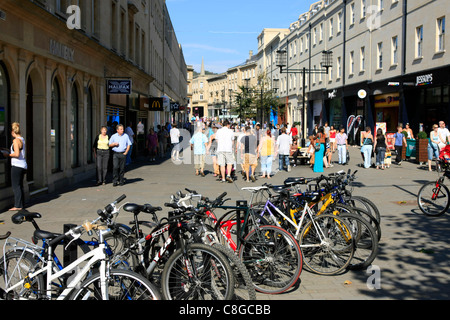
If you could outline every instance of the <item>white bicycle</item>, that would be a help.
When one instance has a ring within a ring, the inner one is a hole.
[[[29,300],[33,299],[62,300],[68,299],[73,300],[160,300],[160,295],[157,289],[149,280],[137,273],[127,270],[110,268],[109,257],[105,250],[106,246],[103,238],[111,232],[109,228],[96,223],[103,219],[105,211],[100,210],[98,218],[92,221],[87,221],[81,225],[73,228],[61,235],[48,232],[44,234],[49,244],[44,248],[21,239],[10,237],[5,241],[3,258],[0,262],[1,284],[1,295],[5,299]],[[99,239],[99,246],[85,254],[61,270],[55,267],[52,253],[53,249],[64,239],[71,239],[68,245],[81,237],[82,233],[86,230],[90,235],[94,229],[98,233]],[[122,196],[110,205],[114,206],[126,197]],[[43,260],[41,256],[43,249],[47,254],[47,259]],[[64,287],[59,286],[55,287],[55,283],[65,283]]]

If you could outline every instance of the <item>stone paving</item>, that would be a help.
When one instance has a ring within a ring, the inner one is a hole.
[[[437,179],[437,172],[429,172],[425,167],[413,162],[403,162],[401,166],[393,165],[387,170],[366,169],[359,167],[361,160],[359,148],[350,147],[351,159],[349,166],[340,166],[335,164],[333,168],[326,169],[325,173],[331,173],[343,169],[358,170],[354,194],[364,196],[375,202],[382,214],[382,236],[379,247],[379,253],[373,264],[374,268],[371,272],[363,271],[350,271],[337,276],[321,276],[303,270],[299,285],[280,295],[266,295],[258,294],[258,299],[271,300],[321,300],[325,299],[340,300],[405,300],[450,299],[450,248],[448,241],[450,230],[450,221],[448,213],[436,218],[427,217],[421,213],[416,203],[416,195],[422,183]],[[61,190],[57,193],[38,196],[30,201],[28,210],[41,213],[43,217],[38,222],[42,229],[61,233],[64,223],[80,224],[86,219],[93,219],[96,215],[96,211],[123,194],[127,195],[126,201],[142,204],[146,203],[161,206],[168,201],[170,195],[187,187],[213,198],[226,190],[233,203],[237,200],[249,200],[250,194],[240,189],[246,186],[257,186],[267,181],[280,185],[286,177],[295,176],[313,177],[319,175],[314,173],[306,165],[294,167],[290,173],[280,171],[271,180],[259,179],[254,183],[247,183],[240,178],[232,184],[217,182],[211,173],[205,177],[195,176],[193,165],[174,165],[171,161],[147,162],[144,158],[140,158],[127,168],[126,178],[127,182],[125,186],[113,187],[111,183],[98,187],[94,186],[96,180],[89,180]],[[31,224],[13,225],[10,219],[11,213],[3,212],[0,216],[0,233],[10,230],[14,236],[30,239],[33,228]],[[123,210],[118,217],[118,222],[129,223],[131,216]],[[370,277],[379,273],[380,289],[371,289],[369,285],[375,283]],[[207,166],[206,170],[211,170],[211,166]],[[336,161],[337,155],[332,159]]]

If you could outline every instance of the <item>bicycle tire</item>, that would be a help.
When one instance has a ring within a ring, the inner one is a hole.
[[[381,223],[381,215],[379,210],[375,203],[373,202],[369,199],[365,197],[359,196],[351,196],[347,201],[349,202],[352,207],[359,207],[357,203],[360,203],[362,207],[360,208],[367,210],[368,213],[375,218],[378,222],[379,223]]]
[[[233,299],[234,293],[234,281],[233,271],[229,263],[223,255],[216,249],[208,245],[198,243],[188,244],[185,250],[180,248],[170,256],[164,267],[161,278],[161,285],[162,297],[166,300],[229,300]],[[184,250],[188,254],[189,264],[187,265]]]
[[[348,224],[352,230],[353,234],[357,234],[359,235],[357,239],[355,239],[355,250],[351,261],[348,268],[352,270],[359,270],[369,267],[375,259],[378,253],[378,238],[375,230],[369,222],[358,214],[350,213],[343,213],[338,215],[349,223]],[[360,230],[353,230],[357,228]]]
[[[420,188],[417,198],[418,205],[420,209],[425,215],[437,217],[443,215],[449,209],[450,201],[450,194],[449,190],[443,183],[438,180],[427,183]],[[438,183],[440,188],[438,194],[434,200],[433,197],[436,191],[437,185]],[[442,202],[440,201],[437,200],[442,200]]]
[[[256,300],[256,291],[249,273],[246,267],[233,250],[222,245],[218,243],[211,243],[212,247],[220,251],[229,261],[234,273],[235,281],[234,295],[233,300]]]
[[[128,270],[116,269],[111,269],[107,280],[108,300],[162,300],[158,290],[150,281],[140,274]],[[70,296],[70,300],[102,300],[102,297],[100,289],[100,275],[98,272],[83,281],[78,289]]]
[[[303,265],[302,254],[297,240],[287,231],[279,227],[270,225],[267,225],[251,231],[245,238],[239,250],[239,256],[248,269],[256,290],[259,292],[267,294],[278,294],[286,291],[296,284],[301,274]]]
[[[314,273],[322,275],[334,275],[340,273],[345,270],[352,260],[354,252],[354,238],[350,228],[346,222],[338,216],[330,214],[321,214],[308,221],[301,230],[299,237],[299,241],[303,256],[303,261],[307,269]],[[325,237],[322,242],[320,232]]]
[[[28,279],[27,282],[30,286],[28,289],[22,286],[20,292],[18,289],[12,292],[5,293],[6,286],[5,279],[8,278],[10,283],[9,287],[21,281],[26,278],[30,272],[32,272],[39,262],[31,253],[25,252],[22,250],[18,250],[5,253],[7,254],[0,259],[0,298],[6,300],[24,299],[27,300],[39,300],[46,293],[44,276],[41,274],[32,279]]]

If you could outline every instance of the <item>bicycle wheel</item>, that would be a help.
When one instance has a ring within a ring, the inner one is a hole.
[[[187,245],[185,250],[179,249],[172,254],[166,263],[161,278],[161,283],[162,295],[165,300],[231,300],[234,295],[234,281],[233,271],[230,265],[224,256],[217,250],[208,245],[197,243]]]
[[[380,224],[376,219],[376,218],[367,212],[368,211],[361,208],[355,207],[354,207],[338,203],[336,203],[335,205],[334,203],[334,207],[332,210],[336,209],[339,213],[339,214],[344,213],[348,213],[357,214],[369,222],[375,231],[377,235],[378,241],[381,239],[381,228]],[[333,213],[328,210],[324,212],[327,213]]]
[[[257,291],[268,294],[278,294],[284,292],[293,286],[297,281],[300,276],[303,264],[301,251],[297,241],[290,233],[280,227],[272,226],[261,226],[260,228],[252,230],[245,238],[239,250],[239,256],[248,269],[254,285]]]
[[[0,260],[0,298],[5,300],[14,299],[36,300],[41,298],[46,291],[44,278],[42,274],[39,275],[34,278],[27,278],[29,273],[34,272],[34,271],[39,261],[31,254],[20,250],[16,250],[8,253]],[[21,286],[7,293],[4,290],[16,284],[26,278],[26,285]]]
[[[376,232],[370,223],[359,215],[351,213],[343,213],[338,216],[342,218],[348,223],[353,235],[359,235],[354,237],[355,249],[353,256],[348,268],[354,270],[358,270],[366,268],[373,262],[377,255],[378,251],[378,238]]]
[[[417,199],[419,208],[425,215],[430,216],[439,216],[445,213],[448,209],[450,204],[449,197],[450,196],[449,189],[443,184],[441,180],[434,182],[430,182],[422,186],[419,191]]]
[[[235,279],[235,283],[234,294],[233,300],[256,300],[256,291],[249,273],[246,267],[235,253],[235,252],[228,248],[218,243],[212,243],[213,248],[219,250],[228,260],[232,268]]]
[[[147,279],[143,276],[134,272],[127,270],[113,269],[109,271],[109,277],[107,278],[106,285],[108,300],[161,300],[161,298],[157,288]],[[89,277],[82,282],[79,289],[76,290],[70,297],[71,300],[102,300],[101,285],[100,275],[97,271],[97,273]]]
[[[351,261],[354,253],[354,244],[353,235],[351,229],[345,221],[338,216],[327,214],[322,214],[309,221],[308,221],[302,229],[300,233],[299,243],[303,254],[303,260],[307,268],[312,272],[323,275],[333,275],[341,272],[347,268]]]

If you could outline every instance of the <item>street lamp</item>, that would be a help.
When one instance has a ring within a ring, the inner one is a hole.
[[[299,69],[287,69],[287,50],[277,50],[277,65],[280,69],[280,73],[302,73],[303,87],[302,97],[303,109],[303,119],[302,123],[303,129],[303,139],[305,139],[307,135],[306,116],[306,94],[305,90],[306,82],[306,73],[311,74],[328,74],[330,68],[332,68],[332,51],[328,50],[322,51],[322,60],[320,65],[322,69],[309,69],[305,68]],[[283,70],[284,67],[287,70]]]

